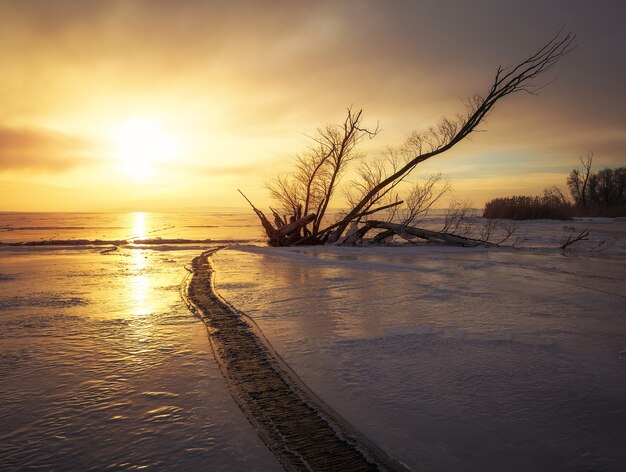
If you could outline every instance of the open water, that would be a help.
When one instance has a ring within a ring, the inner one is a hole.
[[[74,246],[0,246],[0,471],[23,470],[281,470],[235,404],[214,361],[204,324],[190,313],[180,298],[180,285],[188,273],[185,267],[209,243],[185,245],[160,244],[122,247],[85,243]],[[50,214],[0,213],[0,242],[73,240],[164,239],[255,239],[258,234],[250,215],[233,213],[211,214]]]

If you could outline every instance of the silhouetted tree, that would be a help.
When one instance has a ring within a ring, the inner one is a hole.
[[[572,170],[567,179],[567,184],[576,206],[583,209],[590,209],[586,213],[597,214],[601,209],[623,205],[626,205],[626,167],[621,167],[613,169],[607,168],[594,173],[592,169],[593,153],[589,153],[584,161],[581,157],[583,167],[583,171],[577,168]]]
[[[272,195],[286,214],[282,216],[273,208],[274,224],[249,201],[266,231],[271,245],[284,245],[340,243],[347,228],[373,213],[397,207],[403,202],[394,191],[419,164],[449,150],[476,130],[498,101],[507,96],[519,92],[536,94],[544,85],[534,82],[553,67],[564,56],[573,50],[575,34],[559,31],[549,42],[521,63],[511,67],[498,67],[493,80],[485,95],[468,98],[464,112],[453,118],[447,118],[425,131],[412,133],[400,149],[390,151],[374,162],[361,160],[357,182],[351,185],[353,190],[348,199],[351,207],[333,224],[324,221],[331,199],[336,194],[337,186],[349,163],[359,157],[355,147],[364,139],[377,136],[378,128],[371,130],[361,124],[362,110],[354,113],[350,108],[343,123],[320,128],[312,139],[313,145],[307,153],[297,157],[295,171],[291,174],[280,176],[269,185]],[[410,235],[466,245],[464,241],[455,236],[421,230],[402,223],[374,222],[369,220],[366,228],[387,230],[399,235]]]
[[[317,239],[322,222],[332,198],[349,163],[360,156],[354,151],[356,147],[364,138],[373,139],[378,132],[378,128],[371,130],[362,125],[362,109],[355,113],[348,108],[347,116],[343,123],[336,125],[328,125],[318,128],[316,134],[312,136],[313,146],[305,153],[296,157],[295,168],[292,173],[280,175],[267,186],[275,200],[279,202],[280,208],[286,214],[281,217],[278,212],[272,209],[278,228],[288,222],[302,221],[302,216],[315,215],[309,220],[310,225],[300,225],[298,230],[290,235],[285,242],[289,244],[304,239],[313,242]]]
[[[626,166],[614,169],[606,168],[596,173],[592,173],[589,179],[589,203],[593,205],[610,207],[608,206],[622,205],[626,204]]]
[[[571,171],[567,179],[567,185],[573,198],[575,203],[579,206],[586,208],[588,204],[589,183],[594,153],[590,152],[583,161],[582,156],[580,159],[583,169],[576,168]]]

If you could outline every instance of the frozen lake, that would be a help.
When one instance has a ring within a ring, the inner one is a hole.
[[[215,254],[217,291],[234,306],[254,318],[276,349],[307,385],[365,435],[414,470],[615,470],[623,470],[626,458],[626,260],[623,256],[575,255],[531,251],[413,248],[275,248],[239,247]]]
[[[214,255],[217,290],[230,303],[254,318],[276,350],[308,386],[368,438],[414,470],[622,470],[626,459],[626,221],[599,219],[591,220],[529,222],[520,225],[521,249],[463,249],[436,247],[274,248],[234,244]],[[102,254],[103,246],[53,247],[0,247],[0,470],[172,469],[233,471],[281,469],[233,401],[214,360],[204,325],[188,311],[179,294],[190,261],[201,252],[202,245],[157,244],[150,249],[135,244]],[[0,241],[149,237],[259,240],[259,232],[253,215],[229,214],[1,214]],[[590,227],[591,240],[578,243],[566,255],[557,249],[567,235]]]

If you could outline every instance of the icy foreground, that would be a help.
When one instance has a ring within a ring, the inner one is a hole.
[[[598,242],[592,242],[579,254],[565,256],[554,250],[481,250],[422,247],[412,248],[266,248],[243,246],[215,254],[217,291],[235,307],[253,317],[279,353],[309,387],[370,439],[414,470],[621,470],[626,460],[626,326],[625,292],[626,258],[618,251],[591,252]]]
[[[325,248],[275,249],[241,245],[216,254],[218,289],[226,299],[255,318],[277,350],[314,392],[387,452],[417,470],[623,470],[626,446],[626,328],[624,302],[626,266],[626,221],[597,219],[525,223],[520,230],[524,251],[434,248]],[[232,399],[212,355],[205,327],[180,300],[180,285],[191,262],[205,246],[167,243],[144,246],[138,243],[109,251],[101,245],[0,247],[0,470],[135,470],[271,471],[281,469]],[[152,237],[175,238],[256,239],[258,222],[237,214],[127,214],[4,214],[0,223],[3,241]],[[576,244],[565,257],[556,249],[566,236],[590,228],[591,240]]]
[[[199,251],[120,250],[103,256],[91,249],[46,251],[0,251],[0,470],[139,470],[232,471],[237,470],[266,471],[282,470],[235,404],[214,361],[204,324],[190,313],[180,298],[179,285],[187,273],[184,267]]]

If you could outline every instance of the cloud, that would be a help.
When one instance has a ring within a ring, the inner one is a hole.
[[[168,175],[188,181],[210,179],[211,184],[257,178],[259,189],[276,171],[289,169],[290,156],[303,150],[317,125],[341,120],[346,107],[364,108],[368,126],[380,121],[382,133],[372,146],[399,145],[412,129],[422,129],[462,110],[465,98],[488,88],[498,64],[516,64],[550,38],[562,24],[578,33],[579,48],[545,76],[546,81],[559,78],[538,97],[512,96],[498,105],[483,127],[490,133],[477,134],[432,164],[445,171],[471,161],[476,175],[489,175],[495,166],[501,175],[518,174],[528,161],[540,168],[576,165],[578,156],[594,149],[599,165],[621,163],[625,157],[626,95],[622,91],[626,78],[626,32],[621,23],[626,11],[624,0],[605,0],[601,8],[591,2],[545,2],[533,0],[516,4],[494,0],[461,1],[363,0],[300,2],[287,1],[165,0],[73,0],[0,2],[0,15],[4,20],[0,50],[5,71],[0,76],[0,115],[31,128],[0,127],[0,170],[18,169],[61,172],[88,162],[89,145],[73,135],[98,136],[110,123],[131,115],[165,116],[190,135],[193,144]],[[49,123],[62,123],[69,135],[44,130]],[[501,156],[496,167],[489,156]],[[274,155],[278,162],[266,163]]]
[[[89,146],[87,142],[83,139],[48,130],[32,128],[16,128],[0,126],[0,171],[15,170],[49,171],[58,172],[80,166],[86,162],[85,154]]]
[[[330,110],[340,111],[351,103],[381,118],[405,115],[418,122],[461,111],[464,97],[485,91],[498,64],[515,63],[546,41],[564,21],[579,33],[581,47],[557,69],[565,78],[545,94],[554,97],[552,106],[566,114],[578,110],[597,121],[619,119],[615,98],[626,77],[624,50],[615,49],[626,40],[626,32],[616,22],[626,11],[620,2],[609,2],[605,9],[585,3],[568,5],[567,9],[535,0],[512,6],[489,0],[470,2],[427,2],[397,1],[390,5],[376,1],[314,2],[211,1],[80,1],[60,0],[48,3],[25,0],[0,7],[0,15],[8,19],[6,36],[12,39],[0,51],[22,82],[47,80],[59,93],[46,93],[45,101],[55,100],[66,108],[68,83],[80,104],[100,96],[142,97],[150,93],[213,102],[224,100],[231,107],[222,119],[241,126],[299,119],[316,124],[327,119]],[[29,106],[40,104],[45,100],[35,100]],[[31,79],[33,69],[39,73]]]
[[[268,180],[276,174],[277,170],[289,170],[292,164],[291,160],[286,161],[282,158],[270,158],[266,159],[257,160],[252,164],[235,164],[213,165],[194,165],[191,171],[196,175],[219,178],[224,177],[228,177],[247,178],[252,177],[266,179]],[[175,162],[168,164],[173,172],[176,166]],[[189,167],[184,170],[189,173]]]

